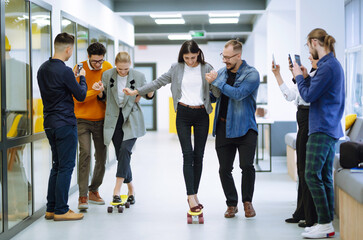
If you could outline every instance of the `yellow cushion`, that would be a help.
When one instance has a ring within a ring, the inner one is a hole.
[[[346,116],[345,121],[345,131],[347,131],[354,123],[357,117],[357,114],[350,114]]]

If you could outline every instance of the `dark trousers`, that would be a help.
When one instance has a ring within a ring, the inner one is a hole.
[[[77,126],[64,126],[56,129],[50,129],[46,130],[46,134],[50,144],[52,152],[52,168],[50,174],[48,185],[47,202],[47,212],[53,212],[56,214],[63,214],[69,211],[68,200],[68,195],[71,181],[71,177],[75,164],[77,144]]]
[[[103,130],[104,121],[91,121],[83,119],[77,119],[78,136],[79,144],[79,162],[78,166],[79,170],[78,180],[79,190],[79,196],[87,196],[89,190],[93,192],[98,191],[99,187],[102,183],[105,172],[105,167],[107,151],[107,147],[104,145]],[[91,135],[93,140],[95,149],[95,164],[93,172],[92,180],[90,185],[88,185],[89,181],[90,168],[91,156]]]
[[[244,136],[236,138],[226,138],[226,123],[221,121],[217,122],[216,137],[216,149],[220,165],[219,172],[220,178],[226,199],[227,206],[237,206],[238,200],[238,196],[234,181],[232,174],[234,160],[238,149],[239,154],[239,165],[242,170],[242,181],[241,185],[242,191],[242,202],[252,202],[255,180],[255,169],[253,164],[254,160],[258,134],[253,130],[249,130]]]
[[[306,145],[308,140],[309,124],[309,109],[303,109],[299,108],[297,112],[297,116],[298,130],[296,143],[297,161],[298,178],[299,178],[298,188],[297,207],[293,215],[293,218],[303,220],[305,219],[307,225],[312,225],[317,222],[317,215],[313,199],[310,192],[305,180],[306,151]]]
[[[187,191],[187,195],[193,195],[198,193],[198,190],[202,172],[202,165],[204,153],[206,142],[208,136],[209,124],[209,116],[206,112],[204,108],[197,109],[193,109],[180,105],[178,105],[176,120],[176,124],[177,132],[183,155],[183,173]],[[191,130],[192,126],[194,130],[194,150],[193,148],[191,138]]]
[[[124,178],[124,183],[130,183],[132,180],[132,173],[130,163],[131,159],[132,149],[136,141],[136,138],[131,139],[123,141],[124,135],[122,128],[124,121],[122,113],[122,109],[120,107],[120,111],[118,119],[112,139],[118,163],[116,177],[123,178]]]

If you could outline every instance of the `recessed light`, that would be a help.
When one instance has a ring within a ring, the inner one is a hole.
[[[237,18],[209,18],[209,23],[212,24],[234,24],[238,23],[239,19]]]
[[[192,38],[193,37],[189,34],[170,34],[169,36],[168,34],[168,39],[171,40],[191,40]]]
[[[150,14],[149,16],[152,18],[181,18],[182,16],[182,14]]]
[[[240,15],[240,13],[210,13],[208,14],[210,18],[219,17],[239,17]]]
[[[157,24],[185,24],[185,23],[184,19],[180,18],[176,18],[174,19],[154,19]]]

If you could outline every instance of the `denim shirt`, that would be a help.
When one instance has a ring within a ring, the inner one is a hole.
[[[228,76],[226,67],[219,70],[217,78],[211,83],[219,89],[220,89],[221,93],[229,97],[226,124],[226,138],[234,138],[243,136],[251,129],[258,132],[255,116],[256,108],[256,103],[257,93],[260,82],[259,73],[253,66],[249,66],[244,59],[236,74],[236,80],[232,87],[226,83]],[[211,99],[213,102],[217,101],[213,132],[214,137],[216,133],[216,127],[219,115],[219,112],[221,97],[215,98],[211,93]]]

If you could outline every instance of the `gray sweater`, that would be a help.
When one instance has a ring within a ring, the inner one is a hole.
[[[171,89],[174,105],[174,110],[177,111],[177,107],[178,103],[182,96],[182,92],[181,88],[184,71],[184,63],[176,63],[171,66],[168,72],[164,73],[163,75],[151,82],[141,87],[136,88],[140,95],[144,95],[148,93],[156,90],[170,83],[171,83]],[[211,105],[210,96],[210,90],[215,97],[219,97],[220,93],[219,89],[214,86],[209,84],[205,79],[205,74],[210,72],[214,68],[210,64],[206,63],[207,64],[201,64],[201,72],[203,83],[203,102],[207,113],[210,114],[213,110]]]

